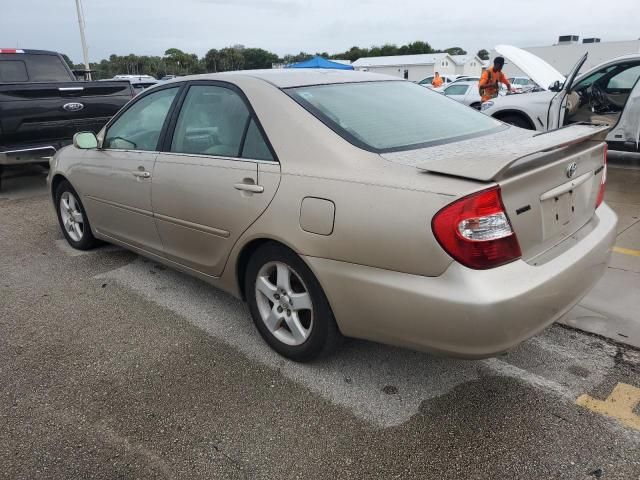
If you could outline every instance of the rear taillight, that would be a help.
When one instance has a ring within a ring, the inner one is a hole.
[[[508,263],[521,257],[521,250],[503,206],[499,187],[494,187],[459,199],[441,209],[434,217],[432,221],[432,229],[436,238],[444,250],[459,263],[473,269],[488,269]]]
[[[607,176],[607,153],[608,151],[606,143],[604,147],[603,162],[602,175],[596,203],[596,208],[598,208],[602,203],[604,199],[605,191]]]

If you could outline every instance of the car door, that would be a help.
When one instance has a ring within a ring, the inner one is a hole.
[[[607,86],[607,94],[612,97],[620,96],[618,103],[624,106],[618,121],[612,128],[607,137],[607,141],[620,145],[625,149],[640,151],[640,65],[636,65],[625,70],[611,79]]]
[[[221,274],[232,247],[240,236],[264,211],[275,193],[279,179],[279,165],[258,121],[242,92],[233,85],[223,82],[191,82],[179,109],[174,113],[162,153],[158,155],[154,171],[152,199],[156,225],[164,247],[164,255],[171,260],[208,275],[217,276]],[[258,167],[264,164],[269,165],[268,171],[277,170],[278,174],[260,176]]]
[[[574,66],[562,87],[552,99],[549,106],[547,124],[547,130],[552,130],[558,128],[563,125],[568,94],[571,90],[575,78],[587,59],[589,53],[585,53],[581,58]]]
[[[78,184],[83,186],[83,200],[93,227],[98,233],[148,251],[162,253],[162,247],[153,217],[151,201],[152,176],[162,131],[169,118],[169,114],[181,86],[175,85],[159,89],[140,96],[110,123],[102,135],[100,148],[86,151],[78,172],[74,172],[74,177],[82,177]]]

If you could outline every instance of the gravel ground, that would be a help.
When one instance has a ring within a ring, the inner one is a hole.
[[[120,249],[106,246],[81,256],[65,247],[46,193],[41,188],[27,196],[0,200],[0,478],[17,479],[122,478],[287,478],[588,479],[640,479],[640,432],[574,404],[581,393],[604,400],[619,382],[640,387],[640,359],[636,352],[591,336],[556,326],[501,358],[475,362],[450,360],[360,341],[349,341],[337,355],[320,363],[302,366],[285,361],[266,348],[254,331],[243,303],[202,283]]]

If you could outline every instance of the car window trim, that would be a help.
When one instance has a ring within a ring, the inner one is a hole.
[[[107,123],[104,128],[104,134],[102,142],[106,140],[108,132],[112,125],[134,105],[145,97],[163,90],[174,88],[179,88],[173,99],[162,126],[155,150],[122,149],[106,148],[101,147],[99,150],[104,151],[129,152],[143,152],[156,153],[160,152],[160,148],[168,125],[168,121],[171,117],[176,106],[178,98],[183,95],[184,87],[184,82],[174,82],[155,88],[150,88],[145,90],[133,98],[118,112]]]
[[[251,115],[249,115],[246,120],[245,125],[243,129],[243,133],[241,139],[237,155],[238,158],[242,158],[242,154],[244,150],[246,138],[247,136],[248,130],[252,120]]]
[[[271,160],[237,157],[220,155],[210,154],[187,153],[166,151],[160,151],[156,152],[163,155],[176,156],[181,156],[197,158],[210,159],[229,161],[237,161],[250,163],[275,164],[278,162]]]
[[[279,159],[267,135],[258,118],[256,113],[244,92],[236,85],[230,82],[215,80],[191,80],[185,82],[184,91],[181,93],[179,101],[173,110],[170,121],[167,125],[163,143],[159,145],[160,152],[166,154],[187,155],[208,158],[234,159],[242,161],[261,162],[272,164],[280,164]],[[239,147],[238,157],[232,157],[209,154],[190,154],[170,151],[179,115],[189,90],[193,86],[215,86],[229,89],[238,94],[248,110],[249,115]],[[246,135],[251,120],[254,121],[264,141],[272,156],[273,160],[267,160],[247,159],[240,156],[243,152]]]

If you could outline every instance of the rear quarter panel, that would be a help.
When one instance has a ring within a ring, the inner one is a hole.
[[[314,117],[280,90],[260,80],[238,78],[237,83],[249,99],[281,163],[281,181],[274,199],[262,216],[248,229],[235,247],[224,274],[231,272],[242,247],[256,238],[272,238],[286,244],[301,255],[325,258],[420,275],[435,276],[441,274],[453,260],[439,246],[431,230],[431,219],[438,210],[458,196],[461,191],[468,192],[487,186],[475,182],[424,173],[415,168],[390,162],[378,155],[353,146]],[[322,235],[306,232],[300,226],[300,207],[305,196],[331,200],[335,205],[335,222],[332,235]],[[269,174],[261,165],[259,176],[261,182]]]

